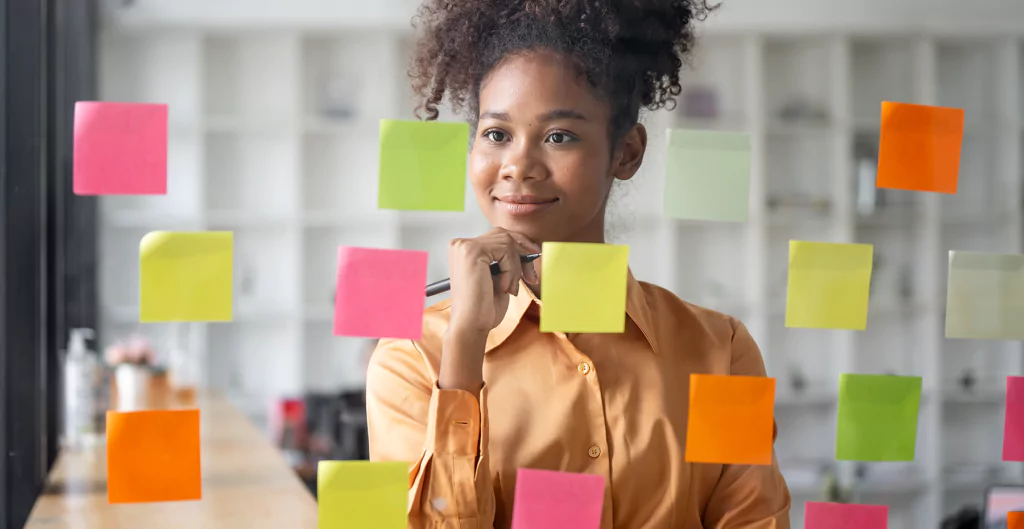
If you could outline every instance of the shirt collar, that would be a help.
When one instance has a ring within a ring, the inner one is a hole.
[[[516,329],[529,308],[535,303],[540,306],[540,301],[525,283],[521,281],[518,295],[510,297],[508,308],[502,322],[489,333],[485,352],[490,351],[505,341]],[[656,354],[657,348],[653,324],[649,307],[641,285],[634,277],[631,271],[627,269],[627,291],[626,314],[639,328]]]

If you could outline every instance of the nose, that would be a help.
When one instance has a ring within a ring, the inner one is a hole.
[[[520,141],[512,144],[505,152],[500,173],[500,178],[522,182],[530,180],[544,180],[548,177],[546,168],[531,145],[527,142]]]

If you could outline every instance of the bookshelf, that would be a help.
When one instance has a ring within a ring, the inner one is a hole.
[[[1021,482],[1022,466],[999,461],[1005,375],[1021,374],[1021,344],[943,339],[948,249],[1020,252],[1024,137],[1024,34],[988,36],[892,31],[808,33],[708,30],[688,71],[678,109],[646,114],[651,146],[642,172],[613,191],[609,241],[631,245],[631,264],[637,277],[665,286],[686,299],[735,315],[746,323],[761,347],[771,376],[778,377],[779,456],[794,493],[793,526],[802,525],[803,501],[818,499],[822,468],[834,468],[857,501],[889,504],[893,529],[937,527],[941,517],[965,502],[978,502],[989,481]],[[302,28],[253,30],[146,28],[109,28],[102,37],[101,95],[105,100],[163,102],[171,104],[169,193],[158,197],[104,197],[102,201],[102,335],[107,341],[137,328],[138,239],[154,229],[223,229],[236,231],[236,322],[189,326],[188,342],[203,354],[205,383],[224,389],[256,419],[263,420],[269,398],[309,391],[333,391],[361,386],[365,341],[331,336],[331,298],[337,245],[429,250],[431,279],[446,276],[445,245],[450,238],[477,234],[488,228],[468,192],[465,213],[424,214],[376,210],[377,122],[380,118],[411,118],[413,103],[405,87],[404,64],[412,45],[410,33],[395,26],[329,32]],[[661,219],[662,152],[667,126],[750,132],[753,149],[750,221],[739,225]],[[883,99],[958,107],[968,112],[958,195],[948,196],[874,189],[880,106]],[[860,332],[784,328],[788,239],[874,243],[876,256],[868,330]],[[924,375],[917,458],[913,463],[858,464],[833,461],[837,375],[846,372]],[[144,330],[158,342],[170,340],[179,327],[147,324]]]

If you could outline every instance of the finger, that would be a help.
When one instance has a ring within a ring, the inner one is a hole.
[[[503,291],[513,295],[518,295],[518,291],[519,281],[522,276],[522,265],[518,251],[514,246],[509,245],[505,247],[501,255],[497,261],[501,270],[500,279]]]
[[[539,278],[536,271],[535,267],[534,262],[530,262],[522,265],[523,275],[523,279],[527,282],[535,285],[539,282]]]
[[[537,244],[527,237],[521,234],[513,232],[507,232],[516,242],[524,250],[523,254],[536,253],[541,253],[541,245]]]

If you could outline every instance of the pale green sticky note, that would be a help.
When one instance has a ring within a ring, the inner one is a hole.
[[[469,137],[469,124],[425,121],[380,120],[380,138],[378,208],[382,209],[432,211],[463,211],[465,202],[466,167]]]
[[[216,232],[150,232],[140,242],[140,322],[232,321],[233,257],[233,232]]]
[[[1024,255],[955,251],[950,251],[948,279],[945,336],[951,338],[1010,340],[1024,340]]]
[[[794,241],[790,243],[785,327],[861,330],[866,329],[873,253],[873,245]]]
[[[407,525],[408,464],[402,462],[335,461],[319,461],[317,473],[318,529],[361,529],[365,528],[384,529],[405,529]]]
[[[909,376],[850,374],[841,374],[840,379],[836,441],[836,459],[843,461],[910,461],[914,460],[919,407],[922,389],[922,378]]]
[[[541,271],[541,302],[540,331],[545,332],[590,333],[621,333],[625,330],[627,282],[628,274],[628,246],[593,243],[544,242],[542,246]]]
[[[665,216],[681,219],[742,222],[748,220],[751,161],[751,145],[749,135],[744,133],[671,129],[667,131],[668,145],[666,164],[664,203]]]

